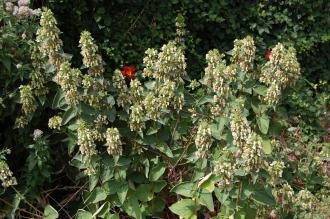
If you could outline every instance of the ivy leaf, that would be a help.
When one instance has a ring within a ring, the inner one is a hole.
[[[158,164],[151,169],[150,172],[149,177],[150,181],[156,181],[162,176],[166,169],[166,166],[163,164],[160,163]]]
[[[50,205],[47,205],[44,210],[44,214],[43,218],[46,219],[55,219],[59,217],[59,215],[57,211]]]
[[[195,186],[195,184],[191,182],[182,182],[171,189],[171,192],[175,192],[176,194],[181,195],[187,197],[193,197],[193,195],[196,189],[194,188]]]
[[[192,219],[197,219],[197,214],[196,214],[199,209],[199,206],[193,200],[189,199],[184,199],[175,203],[168,208],[174,213],[178,215],[183,218]]]
[[[269,117],[267,115],[263,114],[262,116],[257,118],[257,122],[259,129],[263,134],[267,134],[268,133],[269,125]]]

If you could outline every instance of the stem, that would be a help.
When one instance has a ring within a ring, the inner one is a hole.
[[[28,201],[27,201],[21,193],[17,190],[16,190],[14,186],[11,186],[14,191],[18,194],[20,198],[22,198],[23,201],[32,208],[38,213],[42,215],[43,215],[43,213],[35,207]]]

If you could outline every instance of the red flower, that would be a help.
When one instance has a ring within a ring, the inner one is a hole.
[[[122,74],[130,80],[133,79],[135,74],[137,70],[134,66],[124,66],[122,70],[121,71]]]
[[[267,60],[269,60],[272,52],[272,49],[268,50],[267,50],[265,54],[266,61]]]

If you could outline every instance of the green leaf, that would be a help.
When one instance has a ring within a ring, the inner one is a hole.
[[[121,183],[117,193],[119,199],[122,204],[124,203],[127,195],[128,189],[128,184],[126,183],[122,183],[122,185]]]
[[[122,184],[125,184],[125,182],[117,181],[113,179],[114,180],[110,180],[104,185],[106,185],[105,188],[106,189],[108,194],[113,195],[111,194],[115,194],[120,191],[120,188]]]
[[[69,139],[68,146],[68,153],[69,155],[72,154],[73,150],[74,152],[75,147],[77,144],[76,140],[72,137]]]
[[[56,69],[55,65],[51,64],[47,64],[45,67],[45,73],[50,74],[50,73],[54,73]]]
[[[210,211],[214,211],[214,205],[212,195],[213,194],[204,189],[203,188],[200,192],[199,196],[200,202],[201,204],[206,206]]]
[[[262,116],[257,118],[257,122],[259,129],[263,134],[267,134],[268,133],[269,125],[269,117],[267,115],[263,114]]]
[[[99,187],[96,187],[92,192],[87,198],[85,201],[87,203],[94,203],[94,204],[99,202],[105,200],[107,196],[106,192],[103,188]]]
[[[204,96],[198,101],[197,105],[201,105],[207,103],[213,103],[214,101],[214,97],[210,95],[206,95]]]
[[[161,181],[156,181],[152,183],[153,192],[156,193],[160,192],[167,184],[168,183],[164,180],[159,180]]]
[[[165,142],[162,142],[158,144],[156,148],[160,151],[168,156],[168,157],[173,158],[173,154],[171,150]]]
[[[202,178],[200,182],[198,183],[198,187],[205,189],[209,192],[211,193],[213,192],[215,188],[213,179],[213,175],[214,174],[210,173],[209,174]]]
[[[147,89],[152,90],[155,88],[156,82],[154,81],[147,81],[149,82],[145,82],[144,85]]]
[[[158,132],[161,127],[161,124],[159,123],[154,123],[154,125],[149,128],[146,134],[148,135],[152,135]]]
[[[65,93],[61,90],[59,89],[54,97],[53,101],[52,102],[51,108],[54,109],[60,108],[61,107],[65,104],[65,100],[64,99]]]
[[[253,90],[254,92],[262,96],[265,96],[267,91],[267,87],[262,85],[259,85],[253,88]]]
[[[176,194],[181,195],[187,197],[193,197],[193,195],[196,191],[195,184],[191,182],[182,182],[171,189],[171,192],[175,192]]]
[[[174,213],[186,219],[197,219],[197,211],[199,210],[199,206],[193,200],[189,199],[184,199],[175,203],[168,208]]]
[[[165,203],[161,198],[157,197],[153,200],[153,204],[155,212],[163,212],[163,211],[165,207]]]
[[[149,177],[150,181],[156,181],[162,176],[166,169],[166,166],[164,164],[158,163],[160,164],[155,165],[150,171]]]
[[[99,207],[97,211],[93,214],[93,217],[97,217],[96,216],[103,218],[107,218],[106,217],[110,211],[111,206],[110,202],[105,202],[104,204]]]
[[[115,105],[115,101],[114,97],[110,95],[111,96],[108,96],[106,100],[107,104],[111,105],[109,106],[114,106]]]
[[[220,117],[216,119],[217,123],[215,123],[211,124],[210,129],[211,127],[211,132],[213,137],[218,140],[222,140],[222,136],[221,135],[225,125],[227,121],[227,118],[223,117]]]
[[[93,176],[92,174],[89,178],[89,191],[92,191],[95,187],[97,184],[99,180],[99,176],[95,174]]]
[[[109,110],[103,110],[101,113],[101,114],[106,116],[109,121],[112,122],[115,120],[117,111],[116,111],[115,107],[113,107]]]
[[[263,149],[265,154],[271,154],[272,151],[271,142],[270,140],[263,140]]]
[[[76,217],[76,219],[93,219],[93,217],[92,213],[88,212],[89,211],[81,210],[82,209],[78,210]]]
[[[152,200],[153,198],[152,185],[150,184],[141,184],[141,186],[140,184],[136,190],[135,195],[137,198],[139,200],[143,202],[147,202]]]
[[[124,209],[128,215],[133,217],[137,219],[142,219],[142,215],[138,200],[134,197],[129,197],[125,203],[123,207],[124,207]]]
[[[62,125],[66,125],[69,122],[75,117],[77,116],[77,112],[78,112],[76,107],[70,107],[64,114],[62,120]]]
[[[108,212],[104,217],[104,219],[120,219],[119,214],[115,213],[117,214],[112,214]]]
[[[255,202],[259,204],[264,205],[274,206],[276,203],[273,197],[264,190],[258,190],[253,193],[252,198]]]
[[[44,210],[44,214],[43,218],[46,219],[55,219],[59,217],[59,215],[57,211],[50,205],[47,205]]]

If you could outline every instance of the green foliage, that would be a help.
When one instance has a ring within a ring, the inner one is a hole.
[[[315,44],[327,42],[329,38],[322,28],[315,28],[311,35],[302,34],[310,23],[292,17],[314,13],[314,9],[321,7],[321,3],[311,5],[295,1],[279,4],[263,1],[256,3],[185,1],[137,1],[133,3],[124,1],[105,1],[100,4],[94,1],[81,1],[77,4],[65,0],[48,3],[61,13],[84,19],[64,27],[61,19],[59,30],[51,10],[44,7],[38,31],[31,30],[31,37],[36,32],[36,40],[30,40],[23,57],[17,58],[28,70],[22,80],[5,77],[9,85],[3,86],[5,107],[12,105],[12,111],[0,115],[6,134],[13,132],[3,145],[13,149],[14,158],[1,153],[1,180],[5,183],[8,176],[17,178],[17,186],[11,181],[3,190],[5,205],[3,217],[19,216],[53,218],[119,218],[123,217],[144,218],[148,216],[194,218],[213,215],[219,218],[320,218],[329,214],[329,143],[324,139],[328,99],[326,82],[314,84],[306,80],[311,86],[307,92],[300,93],[307,85],[299,78],[300,68],[293,45],[301,52],[312,52]],[[123,71],[115,70],[119,65],[128,63],[138,66],[140,70],[135,73],[131,67],[129,76]],[[267,47],[273,47],[269,61],[262,57]],[[19,20],[3,10],[2,18],[15,21]],[[22,150],[27,158],[17,162],[15,158]],[[2,29],[19,36],[15,29],[6,29],[7,22]],[[294,13],[287,9],[297,8],[305,9]],[[124,19],[120,22],[112,18],[119,15]],[[16,143],[22,148],[18,150],[11,146]],[[250,36],[244,37],[249,33],[254,33],[256,41]],[[242,12],[243,22],[236,16]],[[177,11],[183,13],[175,20]],[[319,23],[327,26],[327,19]],[[99,34],[90,34],[86,29]],[[212,47],[221,48],[224,53]],[[228,25],[226,29],[218,25]]]
[[[316,81],[320,79],[329,80],[328,68],[329,54],[325,51],[329,50],[330,31],[330,20],[326,15],[330,13],[330,3],[322,0],[314,1],[299,1],[295,0],[285,1],[193,1],[189,0],[177,1],[145,1],[141,0],[135,1],[120,0],[112,1],[83,1],[75,2],[67,0],[55,1],[50,0],[45,4],[55,11],[58,16],[61,29],[66,33],[64,41],[69,53],[79,54],[75,46],[80,32],[86,29],[91,31],[99,43],[106,61],[113,69],[122,64],[128,64],[139,65],[147,48],[159,46],[173,38],[175,17],[180,13],[185,15],[187,34],[186,38],[189,73],[195,78],[199,78],[204,64],[202,57],[209,49],[218,48],[224,51],[231,49],[233,40],[248,35],[255,36],[256,43],[259,47],[257,52],[262,58],[266,50],[274,46],[277,42],[281,42],[288,46],[294,46],[298,52],[298,57],[304,69],[303,74],[311,80]],[[319,54],[323,54],[321,59]]]

